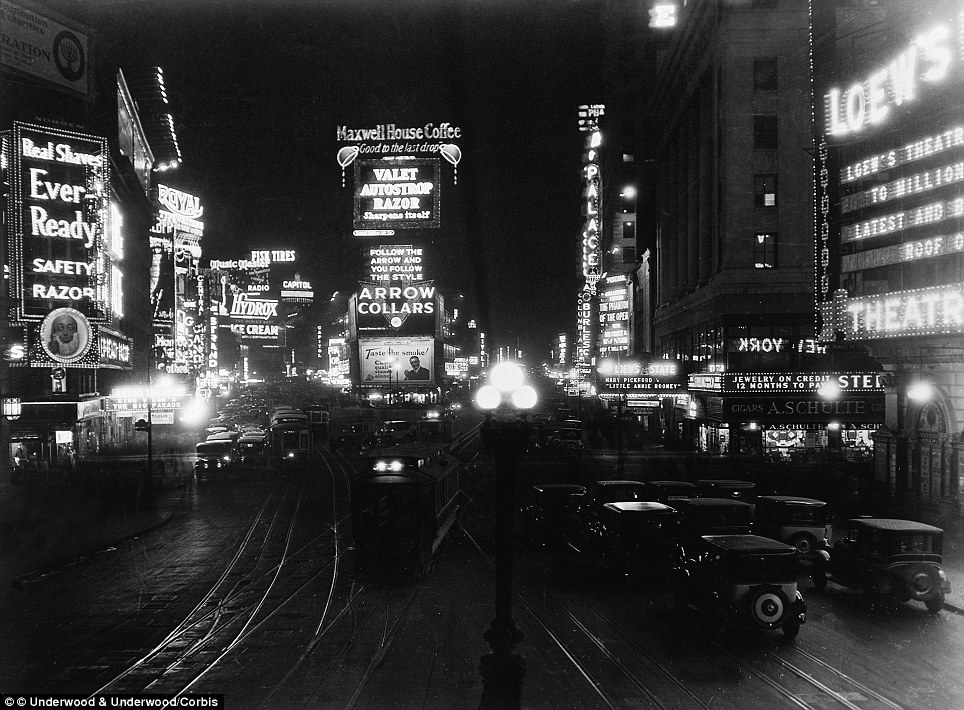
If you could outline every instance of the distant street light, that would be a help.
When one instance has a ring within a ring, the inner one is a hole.
[[[493,366],[488,375],[489,383],[478,389],[475,398],[477,406],[485,411],[486,418],[481,428],[482,448],[494,456],[496,477],[495,532],[496,577],[495,584],[495,617],[483,637],[493,650],[482,658],[480,667],[483,683],[481,708],[518,708],[520,704],[522,681],[525,671],[524,659],[511,651],[523,637],[512,619],[511,609],[512,591],[512,559],[515,469],[518,458],[526,449],[529,435],[525,412],[535,406],[538,398],[535,390],[524,382],[525,376],[521,368],[513,362],[505,361]]]

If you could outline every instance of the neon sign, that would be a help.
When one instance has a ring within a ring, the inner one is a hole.
[[[964,197],[956,197],[950,200],[934,202],[914,209],[897,212],[841,227],[841,239],[843,243],[892,234],[903,230],[936,223],[950,219],[955,219],[964,216]]]
[[[956,163],[935,168],[908,176],[841,198],[841,212],[846,213],[877,204],[933,190],[939,187],[964,181],[964,160]]]
[[[14,163],[12,192],[14,205],[11,235],[12,292],[17,294],[17,317],[29,320],[45,318],[52,308],[52,302],[69,301],[88,318],[101,322],[108,317],[112,294],[110,247],[110,178],[105,138],[15,122],[13,140],[7,145],[13,148]]]
[[[883,386],[879,373],[820,373],[793,372],[789,373],[722,373],[722,392],[771,391],[796,391],[817,392],[825,383],[832,382],[842,391],[883,391]]]
[[[964,333],[964,283],[948,285],[895,292],[865,297],[849,298],[843,290],[835,294],[834,301],[821,309],[824,321],[827,325],[823,335],[831,337],[835,329],[853,337],[871,339],[922,335]]]
[[[841,171],[840,179],[842,183],[851,182],[908,163],[917,161],[954,148],[964,146],[964,127],[956,127],[914,141],[899,148],[874,155],[845,166]]]
[[[380,124],[372,128],[354,129],[344,126],[337,126],[336,131],[336,140],[342,142],[386,141],[407,140],[448,140],[462,138],[461,128],[444,122],[437,125],[428,123],[421,127],[398,127],[394,124]]]
[[[277,317],[277,309],[278,301],[271,299],[260,299],[252,298],[244,293],[236,293],[234,296],[230,313],[230,317],[244,319],[256,319],[267,320],[270,318]]]
[[[841,271],[845,273],[892,264],[902,263],[959,253],[964,251],[964,231],[950,234],[937,235],[923,239],[850,255],[842,256]]]
[[[369,278],[374,281],[423,281],[423,248],[410,245],[382,245],[369,249]]]
[[[194,241],[203,237],[204,223],[200,221],[203,211],[198,197],[159,183],[157,199],[160,206],[167,209],[157,209],[157,221],[151,231],[157,234],[177,234],[182,240],[189,238]]]
[[[939,84],[951,73],[951,67],[955,62],[954,40],[949,26],[942,24],[931,28],[912,40],[910,44],[888,64],[845,89],[831,88],[825,96],[827,129],[829,134],[839,136],[860,132],[868,126],[879,124],[887,119],[893,106],[898,107],[916,100],[922,84]]]
[[[394,228],[439,227],[438,203],[439,160],[435,158],[388,157],[383,159],[358,161],[356,170],[355,205],[355,228],[386,226]]]

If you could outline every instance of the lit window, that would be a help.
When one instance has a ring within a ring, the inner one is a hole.
[[[754,267],[758,269],[773,269],[777,268],[777,235],[774,233],[756,233],[754,239]]]
[[[754,207],[760,208],[775,207],[777,196],[777,176],[774,174],[758,174],[754,176]]]

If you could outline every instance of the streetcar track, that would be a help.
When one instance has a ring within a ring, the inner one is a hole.
[[[596,680],[591,671],[574,656],[564,642],[548,625],[535,610],[519,593],[514,591],[513,595],[527,611],[536,623],[558,647],[606,705],[613,710],[619,707],[601,687],[601,682]],[[485,561],[494,569],[494,563],[484,551],[480,545],[464,526],[460,524],[463,533],[476,549]]]
[[[216,659],[207,666],[177,693],[178,697],[193,686],[237,647],[248,628],[257,616],[277,582],[285,563],[303,498],[303,491],[299,491],[299,496],[288,527],[285,542],[280,561],[275,568],[275,574],[253,610],[236,636]],[[290,594],[265,620],[273,614],[292,598]],[[272,529],[277,518],[277,513],[272,522]]]
[[[660,708],[667,707],[651,689],[647,686],[620,660],[604,644],[568,607],[557,599],[555,594],[544,595],[544,598],[551,599],[573,624],[648,698]],[[583,600],[584,604],[598,617],[615,630],[628,646],[668,679],[675,687],[686,695],[688,699],[704,710],[708,710],[709,706],[700,700],[693,692],[686,688],[682,681],[663,664],[659,662],[635,643],[613,622],[592,605]],[[470,534],[466,530],[466,534],[488,563],[494,568],[493,563]],[[533,616],[537,616],[534,609],[524,600],[519,592],[513,593]],[[476,504],[474,509],[491,520],[489,513]],[[515,546],[531,556],[531,552],[514,539]],[[581,673],[580,664],[564,649],[563,650]],[[595,688],[596,684],[584,672],[583,674]],[[550,635],[558,645],[559,641],[550,631]],[[541,619],[537,619],[542,627],[546,628]]]
[[[285,547],[279,562],[256,576],[252,576],[263,559],[274,526],[260,540],[261,545],[254,565],[237,580],[231,590],[218,600],[214,609],[207,609],[218,594],[218,589],[237,571],[238,563],[249,551],[256,530],[263,522],[268,503],[276,491],[268,495],[252,522],[236,553],[220,577],[190,613],[153,649],[94,693],[100,693],[149,667],[150,663],[205,623],[212,623],[204,637],[193,641],[186,649],[176,649],[176,657],[151,683],[157,682],[171,669],[202,650],[211,640],[224,633],[247,615],[247,619],[242,630],[229,645],[228,651],[233,650],[239,641],[247,638],[254,629],[247,630],[268,598],[280,576],[282,567],[332,533],[337,537],[337,528],[345,522],[346,518],[336,521],[333,531],[316,535],[294,551],[290,551],[290,542],[297,519],[297,509],[288,522]],[[222,617],[222,612],[240,597],[250,593],[256,583],[271,575],[275,575],[260,600],[231,610],[232,616],[220,626],[215,626]],[[297,590],[283,599],[265,618],[272,616],[283,606],[306,587],[331,564],[329,563],[300,585]],[[188,687],[210,670],[226,655],[227,651],[206,666]],[[284,500],[284,496],[275,510],[275,521],[280,513]],[[195,615],[204,612],[200,618]],[[260,627],[264,619],[255,627]]]
[[[861,692],[875,699],[893,710],[903,710],[903,706],[896,703],[856,680],[810,653],[794,645],[792,650],[801,655],[855,687]],[[778,659],[780,663],[791,667],[791,664],[785,659]],[[772,652],[767,652],[768,655],[772,655]]]
[[[813,710],[813,706],[804,697],[781,685],[777,679],[740,658],[715,640],[702,629],[698,629],[688,622],[684,622],[690,629],[695,631],[748,672],[795,706],[809,710]],[[833,701],[851,710],[864,710],[846,697],[843,691],[836,690],[796,665],[772,652],[763,650],[763,657],[777,663]],[[697,699],[669,669],[640,648],[611,620],[588,601],[580,597],[579,601],[612,627],[626,641],[628,646],[645,658],[665,675],[694,701],[704,708],[710,707]],[[904,710],[901,706],[802,649],[793,645],[793,649],[842,681],[849,684],[861,693],[893,710]],[[576,626],[580,628],[595,645],[605,652],[601,642],[576,618],[574,614],[551,595],[549,596]],[[483,516],[491,518],[487,511],[475,504],[474,509]],[[477,542],[465,531],[467,535],[482,555],[488,559]],[[527,553],[532,553],[516,539],[513,544]],[[532,613],[518,591],[513,594]],[[619,660],[612,659],[617,666],[625,666]],[[472,497],[469,503],[475,503]]]
[[[186,631],[198,623],[190,618],[201,611],[214,597],[218,589],[227,579],[241,558],[245,548],[252,538],[264,513],[275,491],[271,491],[265,499],[250,525],[235,554],[219,577],[198,603],[173,630],[152,649],[140,659],[93,693],[93,695],[101,694],[109,687],[133,673],[160,653],[173,641],[183,635]]]
[[[345,706],[345,710],[352,710],[355,706],[373,674],[384,659],[396,636],[400,625],[418,594],[425,587],[423,578],[416,587],[398,614],[390,630],[386,630],[381,641],[363,674],[355,690]],[[386,626],[388,621],[387,604],[386,605]]]

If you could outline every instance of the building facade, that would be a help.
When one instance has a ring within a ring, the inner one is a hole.
[[[964,413],[964,138],[964,31],[960,3],[936,0],[926,3],[848,1],[815,3],[813,20],[816,141],[818,146],[816,295],[822,339],[864,345],[881,363],[887,386],[886,424],[875,433],[875,479],[886,492],[905,501],[920,514],[939,519],[960,514]]]

